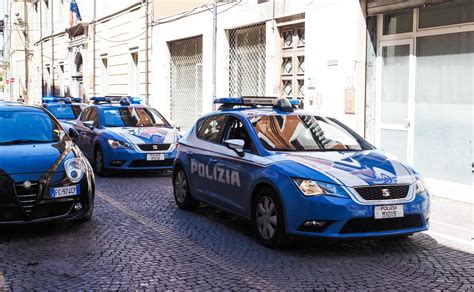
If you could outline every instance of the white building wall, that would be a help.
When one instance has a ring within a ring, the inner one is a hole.
[[[363,135],[364,131],[365,63],[365,17],[358,0],[320,0],[316,1],[275,1],[274,9],[272,1],[260,4],[255,1],[248,1],[238,5],[218,15],[217,50],[217,96],[229,96],[229,55],[228,30],[240,27],[264,22],[266,26],[266,79],[265,94],[269,96],[278,96],[280,92],[280,34],[275,19],[305,13],[306,44],[305,48],[306,68],[305,76],[306,96],[306,108],[328,116],[336,117]],[[212,13],[206,8],[196,9],[187,17],[176,16],[158,20],[153,27],[153,64],[154,78],[152,84],[153,97],[150,102],[168,117],[170,112],[170,77],[169,61],[170,55],[167,42],[199,35],[203,35],[203,112],[212,111]],[[356,109],[354,114],[344,114],[345,99],[345,89],[354,85]],[[219,13],[235,4],[226,4],[219,7]],[[307,101],[313,99],[313,106]],[[180,18],[174,22],[172,18]]]
[[[308,107],[323,115],[327,115],[338,119],[363,135],[364,131],[365,69],[365,20],[358,0],[322,0],[311,3],[306,13],[306,60],[307,64],[306,75],[307,84],[306,99],[313,100],[313,106]],[[352,86],[355,90],[355,114],[345,114],[345,89]]]

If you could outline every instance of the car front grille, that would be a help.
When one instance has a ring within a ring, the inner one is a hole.
[[[411,214],[404,217],[396,218],[379,219],[369,218],[357,218],[349,220],[344,226],[339,233],[344,234],[353,233],[376,232],[405,229],[412,228],[423,227],[423,222],[420,215]]]
[[[164,151],[169,149],[171,145],[172,144],[137,144],[138,147],[143,151]]]
[[[29,188],[25,188],[23,181],[22,183],[19,183],[15,184],[15,189],[18,201],[19,204],[24,213],[27,215],[31,214],[32,211],[36,203],[38,195],[39,189],[39,183],[37,182],[31,182],[31,186]]]
[[[407,185],[397,185],[377,186],[359,187],[355,187],[355,189],[360,196],[365,200],[385,200],[402,199],[407,197],[409,192],[410,185],[406,184]]]
[[[129,167],[132,168],[137,168],[156,167],[172,167],[173,165],[173,159],[167,159],[163,160],[152,161],[142,160],[135,160],[130,163]]]

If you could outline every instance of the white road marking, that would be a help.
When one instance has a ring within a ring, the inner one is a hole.
[[[456,225],[450,224],[443,222],[430,219],[430,223],[434,223],[435,225],[437,224],[447,226],[451,228],[453,228],[469,232],[474,233],[474,231],[468,228],[460,227]]]
[[[474,248],[474,240],[469,240],[461,239],[457,237],[452,236],[441,233],[430,231],[425,231],[424,233],[431,236],[436,238],[436,237],[448,240],[454,242],[469,246],[469,247]]]

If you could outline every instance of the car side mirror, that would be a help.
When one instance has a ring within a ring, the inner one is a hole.
[[[75,140],[78,136],[79,138],[79,134],[76,129],[75,129],[71,127],[70,127],[68,131],[69,137],[73,140]]]
[[[234,150],[240,157],[243,157],[245,153],[243,149],[245,144],[244,140],[240,139],[229,139],[224,141],[225,145],[230,149]]]
[[[92,121],[86,121],[82,123],[87,127],[92,130],[94,129],[94,122]]]

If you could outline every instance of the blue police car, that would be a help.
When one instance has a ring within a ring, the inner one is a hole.
[[[85,221],[91,218],[94,205],[94,177],[92,168],[71,140],[77,133],[71,129],[68,135],[54,117],[44,109],[40,107],[10,104],[3,104],[0,109],[0,224],[33,223],[61,219],[65,219]]]
[[[73,126],[79,133],[79,137],[75,141],[94,166],[97,174],[101,176],[106,175],[112,170],[161,170],[172,169],[174,159],[176,155],[176,146],[178,138],[178,131],[156,110],[149,106],[141,105],[139,98],[117,97],[95,97],[91,99],[94,103],[83,110]]]
[[[60,121],[63,122],[71,122],[77,119],[84,108],[87,107],[87,104],[83,103],[81,98],[73,98],[65,97],[67,98],[59,97],[52,97],[48,96],[42,98],[44,108],[49,109],[47,110]]]
[[[179,142],[173,173],[173,181],[175,201],[180,208],[190,210],[203,202],[252,221],[256,236],[263,245],[270,247],[278,245],[287,235],[340,238],[392,236],[404,236],[427,229],[430,209],[428,192],[419,173],[393,156],[375,148],[352,130],[335,119],[316,115],[302,110],[296,110],[297,100],[258,98],[223,98],[215,101],[223,104],[220,110],[200,118],[191,129]]]

